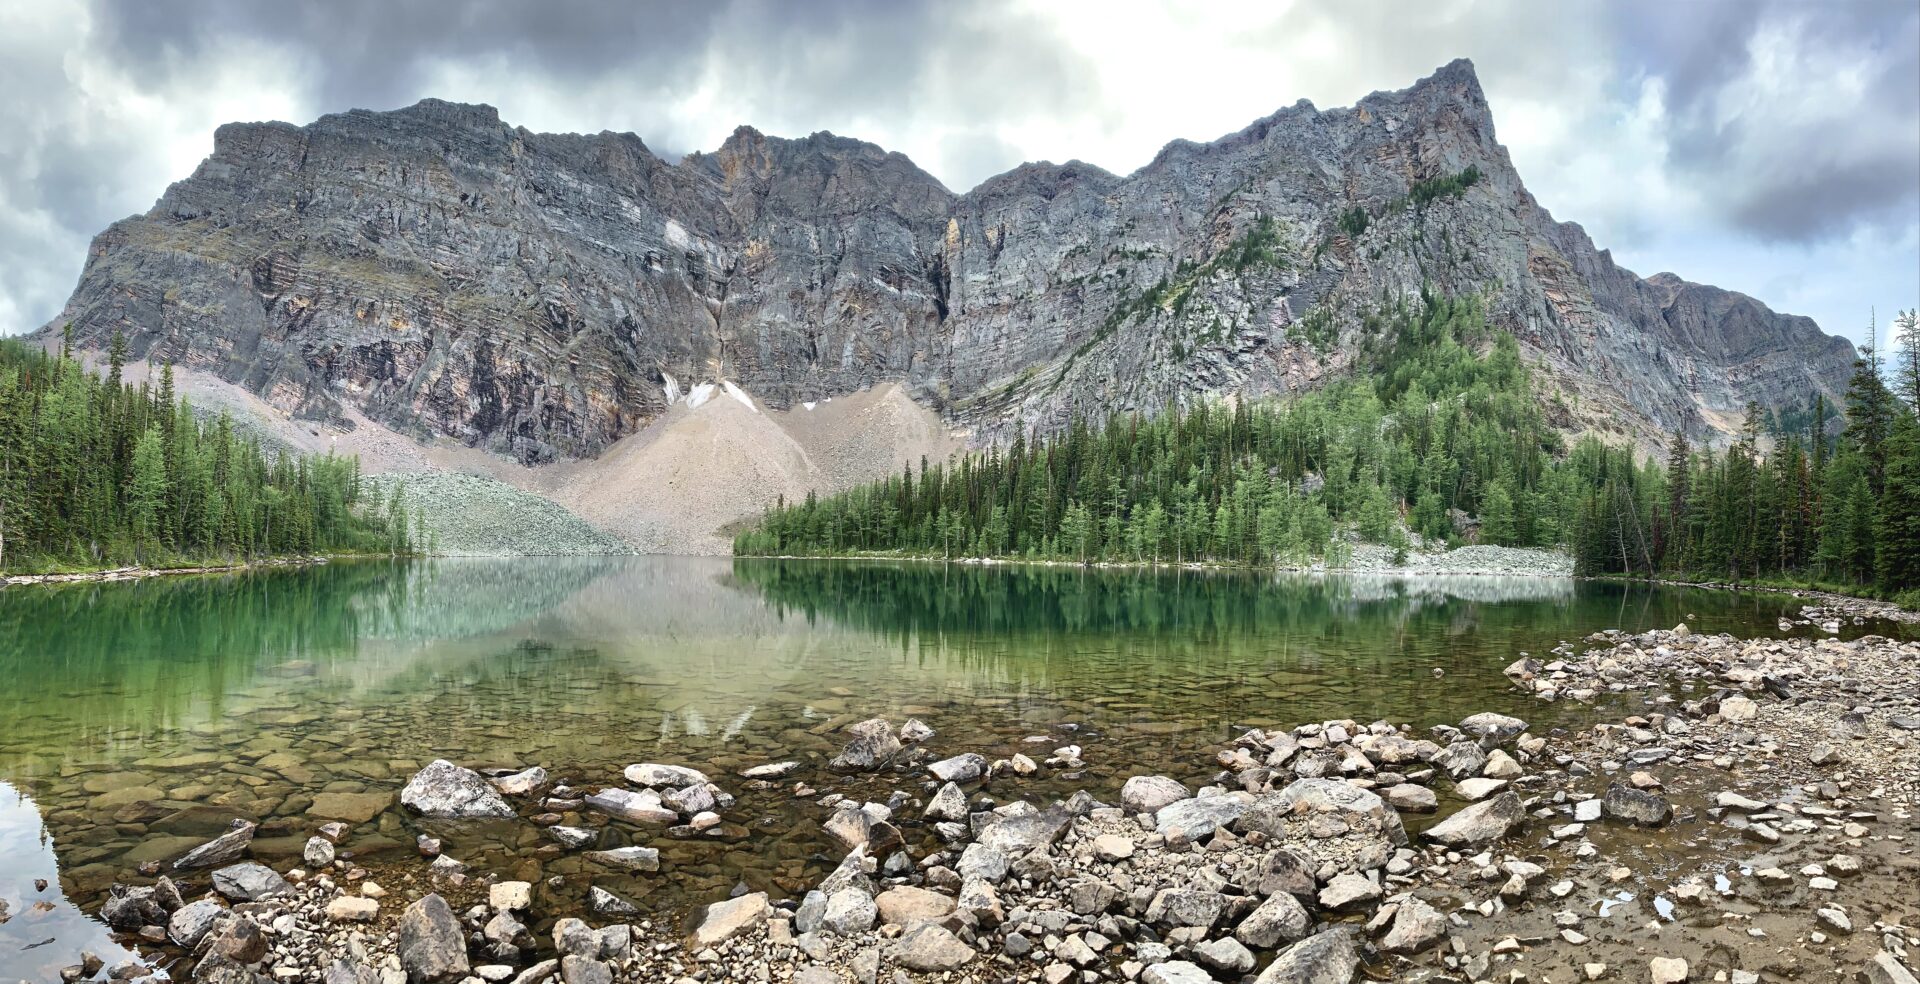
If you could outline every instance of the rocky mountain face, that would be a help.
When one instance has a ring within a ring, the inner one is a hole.
[[[1787,407],[1842,390],[1852,350],[1805,318],[1776,314],[1750,298],[1663,274],[1645,280],[1619,267],[1574,224],[1556,222],[1527,192],[1500,144],[1471,64],[1456,61],[1408,89],[1322,112],[1303,101],[1210,144],[1177,141],[1125,178],[1082,163],[1024,165],[957,196],[902,155],[826,133],[789,141],[741,128],[716,151],[665,163],[632,134],[542,135],[504,124],[493,109],[428,100],[401,111],[331,114],[310,125],[230,124],[217,131],[215,152],[150,210],[100,233],[67,309],[45,331],[71,323],[78,343],[99,348],[119,329],[137,357],[171,360],[241,384],[289,413],[339,423],[347,406],[419,438],[444,436],[530,462],[594,455],[703,383],[727,379],[778,408],[893,380],[981,440],[1063,424],[1071,414],[1157,409],[1212,393],[1288,393],[1345,370],[1370,330],[1368,315],[1427,289],[1483,297],[1493,323],[1516,336],[1538,366],[1564,422],[1644,439],[1682,426],[1704,437],[1733,425],[1747,401]]]

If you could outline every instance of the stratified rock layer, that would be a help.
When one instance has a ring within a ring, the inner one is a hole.
[[[171,361],[242,384],[284,411],[348,426],[353,410],[419,438],[442,436],[532,462],[597,454],[706,382],[730,381],[778,409],[892,380],[983,439],[1119,410],[1155,410],[1213,392],[1282,393],[1316,385],[1351,365],[1382,297],[1410,301],[1421,289],[1486,297],[1490,317],[1544,367],[1557,421],[1646,438],[1678,428],[1730,430],[1747,401],[1790,407],[1843,388],[1849,345],[1743,296],[1661,274],[1646,280],[1618,267],[1575,225],[1557,222],[1528,195],[1500,144],[1472,65],[1458,60],[1410,88],[1323,113],[1303,101],[1210,144],[1177,141],[1126,178],[1082,163],[1024,165],[957,196],[902,155],[827,133],[789,141],[741,128],[717,150],[668,165],[631,134],[543,135],[504,124],[492,108],[427,100],[401,111],[331,114],[307,126],[232,123],[217,130],[214,153],[152,208],[99,234],[69,305],[47,330],[70,323],[81,346],[99,348],[123,330],[135,357]],[[1459,195],[1415,196],[1417,186],[1474,168],[1483,176]]]

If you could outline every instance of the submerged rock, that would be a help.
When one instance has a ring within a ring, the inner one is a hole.
[[[246,854],[258,825],[245,821],[229,832],[211,840],[194,849],[174,862],[172,866],[175,871],[219,866],[238,860]]]
[[[505,795],[518,796],[528,795],[547,783],[548,773],[544,768],[536,766],[513,774],[493,778],[491,781],[495,788]]]
[[[639,846],[628,846],[609,850],[590,852],[582,856],[588,860],[632,871],[654,872],[660,870],[660,853],[658,849]]]
[[[801,767],[801,763],[794,761],[784,761],[756,766],[745,770],[740,773],[741,777],[751,780],[764,780],[768,781],[782,778],[796,771]]]

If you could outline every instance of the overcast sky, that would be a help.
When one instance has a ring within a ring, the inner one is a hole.
[[[1213,139],[1303,97],[1324,108],[1350,104],[1372,90],[1403,88],[1456,56],[1474,59],[1502,139],[1531,190],[1559,218],[1581,222],[1600,245],[1643,276],[1663,270],[1752,294],[1778,310],[1811,315],[1828,330],[1864,340],[1869,312],[1920,305],[1920,3],[1915,0],[1557,0],[1364,0],[1168,4],[1124,1],[712,0],[694,3],[340,0],[296,6],[255,1],[37,0],[0,5],[0,334],[31,330],[57,315],[77,277],[89,238],[113,220],[148,209],[170,181],[186,176],[211,149],[213,128],[233,119],[307,122],[328,111],[399,108],[426,96],[494,104],[506,121],[544,131],[633,130],[663,155],[716,147],[738,123],[790,137],[825,129],[902,151],[957,191],[1026,160],[1079,158],[1123,174],[1145,163],[1170,138]]]

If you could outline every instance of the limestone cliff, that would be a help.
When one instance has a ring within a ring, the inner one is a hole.
[[[420,438],[443,436],[532,463],[597,454],[701,383],[727,379],[776,408],[892,381],[982,438],[1062,424],[1070,414],[1158,408],[1209,393],[1286,393],[1344,370],[1369,331],[1367,313],[1423,288],[1484,296],[1491,318],[1538,363],[1564,422],[1637,437],[1726,427],[1748,400],[1783,407],[1844,386],[1849,344],[1736,293],[1621,269],[1575,225],[1557,222],[1530,197],[1501,146],[1472,66],[1460,60],[1404,91],[1371,95],[1352,108],[1319,111],[1304,101],[1209,144],[1174,141],[1143,169],[1122,178],[1082,163],[1024,165],[957,196],[902,155],[826,133],[789,141],[741,128],[717,150],[667,164],[631,134],[551,135],[505,125],[491,108],[428,100],[399,111],[331,114],[307,126],[233,123],[218,130],[214,153],[152,208],[99,234],[69,306],[45,331],[71,322],[81,345],[98,347],[120,329],[137,357],[170,360],[242,384],[282,410],[339,423],[353,410]]]

